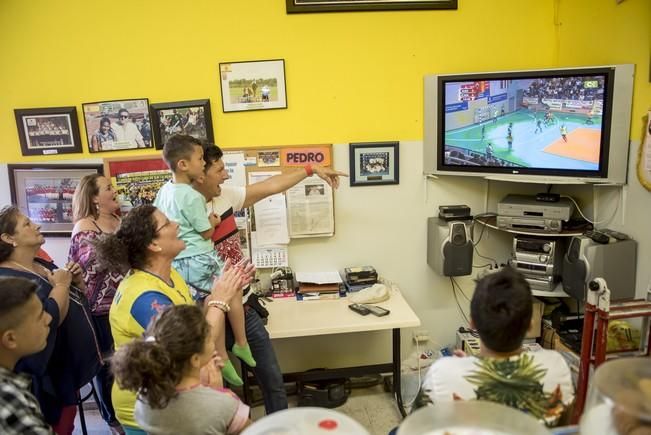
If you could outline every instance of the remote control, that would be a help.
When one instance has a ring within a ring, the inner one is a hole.
[[[602,244],[605,244],[609,243],[610,239],[607,235],[596,231],[587,231],[583,234],[587,237],[591,238],[594,242]]]
[[[391,312],[390,311],[381,307],[373,305],[369,305],[365,304],[362,306],[369,310],[371,314],[372,314],[379,317],[387,315]]]
[[[363,305],[359,304],[352,304],[348,305],[349,309],[359,314],[364,316],[368,315],[371,311],[370,309]]]

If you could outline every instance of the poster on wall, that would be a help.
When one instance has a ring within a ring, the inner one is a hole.
[[[134,99],[132,100],[121,100],[86,103],[82,105],[89,149],[91,153],[98,152],[145,148],[153,148],[152,133],[149,111],[148,99]]]
[[[42,235],[70,237],[73,225],[72,197],[80,181],[85,175],[102,173],[102,165],[33,165],[29,164],[19,165],[9,164],[8,168],[12,203],[16,205],[25,216],[29,217],[31,221],[40,226]]]
[[[14,109],[21,148],[22,156],[37,155],[52,155],[82,152],[76,107],[58,107],[54,108]]]
[[[104,175],[109,177],[116,190],[121,213],[124,217],[134,206],[153,204],[159,190],[172,176],[171,172],[166,164],[160,156],[140,156],[136,157],[104,159]]]

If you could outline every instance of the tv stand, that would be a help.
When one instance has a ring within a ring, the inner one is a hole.
[[[584,185],[589,183],[579,180],[574,180],[570,178],[563,178],[537,177],[515,174],[513,175],[495,175],[485,176],[484,179],[491,181],[499,181],[523,183],[539,184],[543,184],[547,185],[551,184],[566,185]]]

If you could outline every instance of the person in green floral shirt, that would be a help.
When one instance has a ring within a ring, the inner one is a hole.
[[[520,410],[533,416],[548,426],[556,426],[574,400],[574,391],[570,370],[562,356],[556,351],[542,349],[532,352],[522,349],[522,343],[531,322],[532,314],[532,295],[529,285],[522,275],[510,268],[505,268],[499,272],[487,276],[478,281],[471,303],[471,327],[477,330],[481,343],[479,356],[466,356],[458,351],[456,356],[439,358],[429,369],[414,404],[415,408],[446,401],[461,400],[482,400],[500,403]]]

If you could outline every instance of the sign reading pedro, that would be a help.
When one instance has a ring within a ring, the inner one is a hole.
[[[287,148],[281,150],[281,158],[283,166],[304,166],[308,164],[314,164],[322,166],[331,166],[331,156],[329,147],[324,146],[322,147],[296,148]]]

